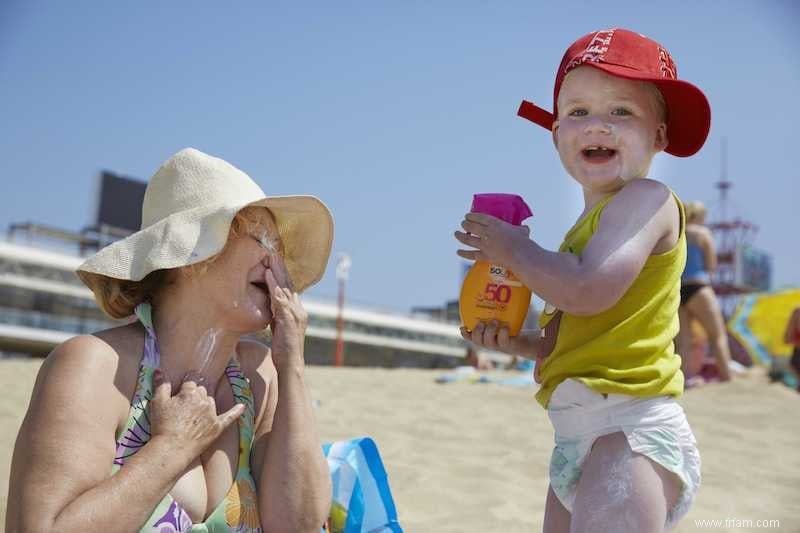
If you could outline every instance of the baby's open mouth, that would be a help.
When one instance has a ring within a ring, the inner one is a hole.
[[[616,150],[601,146],[592,146],[585,148],[581,151],[584,157],[592,161],[604,161],[612,158],[616,154]]]

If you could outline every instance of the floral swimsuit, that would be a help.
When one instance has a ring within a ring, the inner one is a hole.
[[[237,470],[231,488],[205,522],[194,524],[184,509],[168,494],[159,502],[139,532],[207,532],[211,533],[234,532],[249,533],[262,531],[258,514],[255,483],[250,471],[249,457],[253,439],[255,409],[252,391],[236,359],[232,358],[225,370],[236,401],[245,404],[246,410],[238,421],[239,431],[239,453]],[[150,304],[144,303],[136,307],[136,314],[146,330],[143,358],[140,364],[136,388],[124,429],[117,436],[116,456],[112,467],[112,475],[124,465],[125,460],[133,455],[147,443],[151,437],[148,404],[153,395],[152,379],[154,370],[160,366],[160,353],[152,324]]]

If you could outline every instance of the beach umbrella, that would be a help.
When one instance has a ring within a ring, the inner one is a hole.
[[[792,346],[784,342],[784,332],[792,312],[796,307],[800,307],[800,289],[788,289],[774,292],[749,294],[742,297],[733,316],[728,323],[729,330],[748,352],[754,361],[762,364],[769,365],[773,357],[789,357],[792,352]]]

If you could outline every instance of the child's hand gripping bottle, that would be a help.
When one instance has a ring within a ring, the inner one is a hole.
[[[508,327],[510,336],[517,336],[529,310],[531,291],[516,278],[507,268],[484,261],[476,261],[465,276],[460,295],[460,313],[462,322],[467,329],[471,331],[481,322],[499,321],[499,327]],[[488,214],[512,224],[519,226],[523,220],[531,216],[532,212],[519,195],[499,194],[474,194],[471,212]]]

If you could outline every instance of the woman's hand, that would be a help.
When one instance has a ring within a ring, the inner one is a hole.
[[[173,442],[176,452],[184,453],[188,464],[198,456],[231,424],[241,416],[245,408],[240,402],[224,413],[217,415],[215,402],[203,386],[198,386],[197,382],[202,380],[202,376],[189,373],[185,376],[179,392],[174,397],[171,393],[171,384],[160,370],[156,370],[153,376],[154,396],[150,402],[151,438],[166,438]]]
[[[464,327],[459,328],[464,339],[480,347],[513,355],[518,355],[532,360],[537,354],[539,343],[540,334],[539,330],[520,332],[519,336],[511,337],[507,327],[499,327],[498,321],[493,321],[488,324],[484,322],[479,322],[471,333]]]
[[[272,336],[272,358],[278,372],[292,365],[303,367],[304,363],[303,359],[305,336],[308,320],[308,315],[301,303],[298,294],[294,291],[282,257],[274,253],[269,259],[269,266],[265,272],[265,281],[269,289],[271,310],[273,316],[271,324]]]

